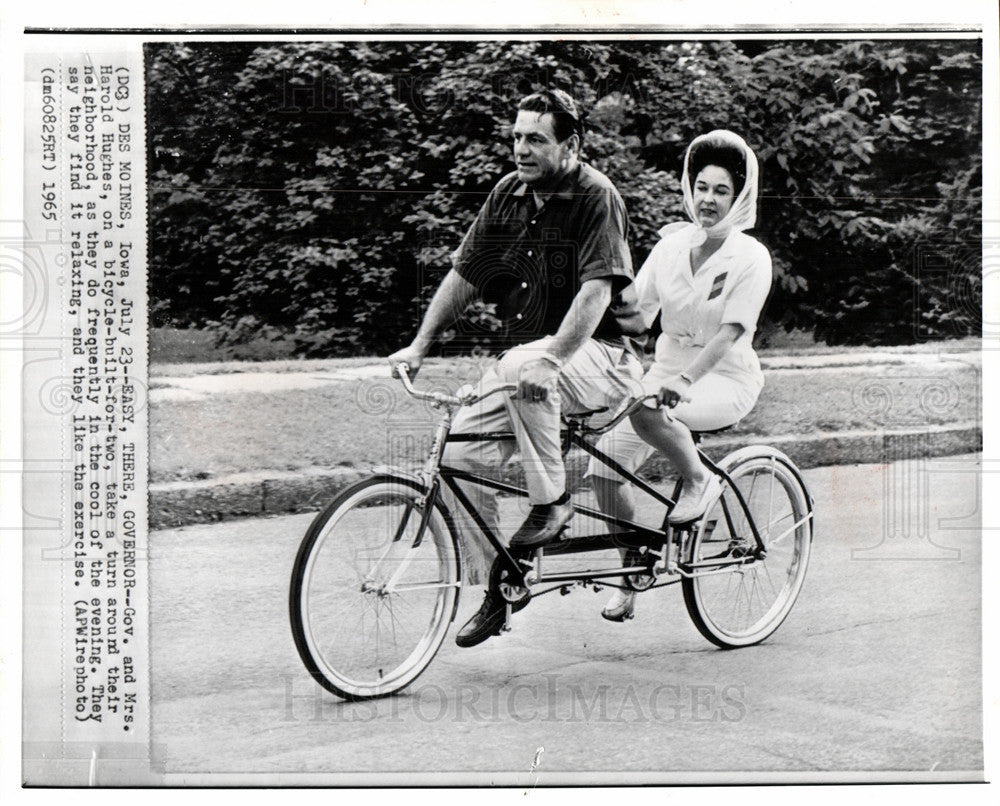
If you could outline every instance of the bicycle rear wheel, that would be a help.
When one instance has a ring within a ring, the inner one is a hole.
[[[771,448],[741,450],[722,463],[734,486],[740,490],[766,549],[766,556],[743,564],[724,566],[727,561],[751,554],[756,545],[748,518],[731,486],[725,483],[723,495],[699,522],[691,540],[688,558],[692,567],[702,563],[702,573],[717,562],[717,571],[683,579],[682,587],[687,611],[701,635],[722,648],[735,648],[757,644],[775,632],[788,615],[802,587],[810,554],[812,534],[812,509],[810,499],[798,473],[789,459]]]
[[[314,520],[302,542],[293,569],[289,603],[291,626],[297,649],[307,669],[321,686],[348,700],[370,699],[395,693],[409,685],[428,666],[441,645],[457,607],[460,583],[460,553],[442,506],[436,502],[423,534],[419,534],[424,491],[419,484],[404,477],[376,476],[349,487]]]

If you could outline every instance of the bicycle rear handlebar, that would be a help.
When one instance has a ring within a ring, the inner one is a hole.
[[[400,380],[408,394],[416,399],[429,401],[454,408],[478,403],[492,395],[504,392],[514,392],[517,388],[517,384],[506,384],[495,387],[482,394],[471,392],[461,396],[440,392],[428,392],[415,389],[409,376],[409,365],[402,362],[393,367],[393,372]],[[583,427],[583,433],[599,435],[611,430],[650,400],[657,400],[658,394],[652,393],[638,397],[630,396],[625,398],[615,410],[609,421],[598,427]],[[658,405],[668,419],[672,419],[663,405]]]

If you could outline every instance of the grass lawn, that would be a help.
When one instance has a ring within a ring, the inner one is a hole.
[[[217,395],[193,401],[154,402],[151,411],[151,481],[204,479],[236,472],[341,467],[367,468],[382,463],[407,465],[425,456],[438,412],[407,397],[398,383],[387,378],[331,384],[319,389]],[[900,429],[981,421],[980,373],[976,366],[953,363],[942,365],[857,366],[819,370],[803,368],[768,372],[767,386],[753,411],[734,432],[761,436],[868,428]],[[472,359],[428,361],[418,380],[419,387],[452,390],[479,378],[484,362]]]
[[[337,383],[318,389],[222,395],[191,401],[152,403],[150,431],[151,481],[208,478],[229,473],[265,470],[292,470],[310,467],[364,467],[401,459],[400,451],[415,451],[414,438],[428,438],[437,414],[429,405],[409,398],[397,381],[388,378],[388,370],[384,379]],[[453,391],[463,384],[480,378],[482,361],[460,360],[428,363],[418,378],[419,387]]]
[[[294,343],[285,339],[269,340],[261,337],[246,344],[234,346],[218,346],[216,334],[209,330],[192,328],[188,329],[164,327],[150,329],[149,340],[150,359],[153,364],[178,364],[244,361],[275,361],[293,358]],[[756,347],[766,349],[776,349],[788,352],[805,352],[833,350],[815,342],[810,334],[803,331],[786,332],[780,328],[769,326],[757,334]]]
[[[149,333],[149,353],[152,375],[182,376],[205,373],[227,373],[244,371],[253,362],[268,362],[268,371],[294,372],[309,369],[372,363],[378,357],[336,358],[305,361],[292,354],[293,346],[289,341],[260,339],[235,347],[217,346],[215,334],[207,330],[168,328],[152,328]],[[791,333],[772,327],[763,332],[758,332],[754,347],[760,355],[779,354],[785,356],[866,353],[883,348],[831,346],[815,342],[810,334],[798,330]],[[906,353],[923,352],[937,353],[961,349],[980,349],[981,341],[977,336],[961,339],[924,342],[902,347],[892,347],[893,351]]]

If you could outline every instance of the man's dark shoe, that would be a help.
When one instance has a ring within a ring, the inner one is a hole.
[[[564,493],[557,501],[549,504],[533,506],[524,522],[511,539],[509,547],[532,549],[539,548],[555,541],[564,527],[573,516],[573,510],[568,493]]]
[[[505,620],[505,611],[506,603],[498,596],[487,590],[481,607],[461,629],[456,636],[456,645],[465,648],[475,646],[500,633]]]

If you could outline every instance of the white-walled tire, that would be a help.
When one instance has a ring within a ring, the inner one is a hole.
[[[381,475],[359,482],[347,489],[313,521],[302,542],[293,569],[289,601],[290,621],[296,646],[307,669],[321,686],[347,700],[364,700],[394,694],[412,683],[429,665],[445,637],[456,610],[461,582],[460,552],[443,506],[436,502],[420,542],[415,541],[422,513],[423,488],[410,478]]]
[[[737,648],[759,643],[774,633],[786,618],[800,592],[809,562],[813,529],[811,500],[795,465],[781,452],[761,446],[742,449],[729,456],[720,464],[742,493],[766,549],[766,556],[743,565],[729,567],[720,573],[684,578],[682,588],[687,610],[699,632],[712,643],[724,648]],[[756,545],[745,513],[730,486],[725,483],[723,495],[696,525],[686,557],[692,566],[750,551]]]

